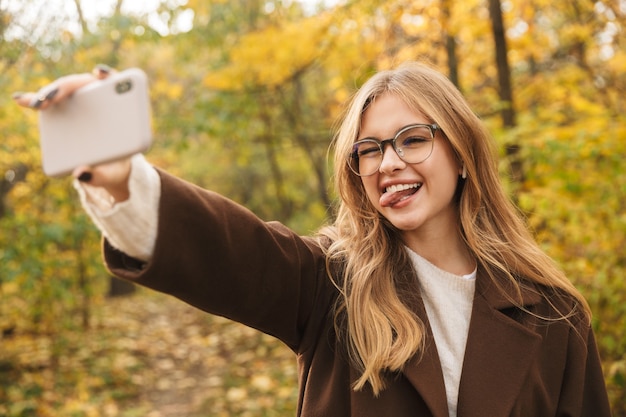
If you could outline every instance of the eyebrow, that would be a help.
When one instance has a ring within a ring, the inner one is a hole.
[[[414,123],[410,123],[403,126],[396,130],[394,134],[387,139],[389,139],[394,138],[399,132],[408,127],[418,125],[422,125],[429,126],[435,123],[415,122]],[[379,137],[375,136],[370,136],[358,137],[361,135],[358,135],[356,141],[359,141],[367,139],[372,139],[380,141],[386,139],[380,139]]]

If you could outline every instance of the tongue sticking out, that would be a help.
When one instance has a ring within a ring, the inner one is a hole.
[[[394,192],[387,192],[382,195],[378,203],[383,207],[387,207],[392,206],[407,198],[416,193],[420,189],[419,188],[410,188],[405,190]]]

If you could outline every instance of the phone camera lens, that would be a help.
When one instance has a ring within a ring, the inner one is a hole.
[[[125,81],[121,81],[116,84],[115,89],[118,94],[122,94],[127,92],[131,90],[132,88],[132,82],[129,80],[123,80]]]

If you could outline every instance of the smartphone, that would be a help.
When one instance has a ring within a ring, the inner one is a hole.
[[[43,170],[46,175],[56,177],[69,174],[77,167],[83,165],[92,165],[118,159],[148,150],[152,142],[151,116],[147,77],[142,70],[134,68],[113,74],[104,80],[95,81],[81,88],[64,101],[39,112],[40,142]]]

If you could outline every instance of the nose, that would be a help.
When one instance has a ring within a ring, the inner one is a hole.
[[[406,168],[406,163],[399,157],[391,143],[387,143],[383,145],[383,152],[381,164],[379,168],[379,172],[389,174],[396,170],[400,170]]]

